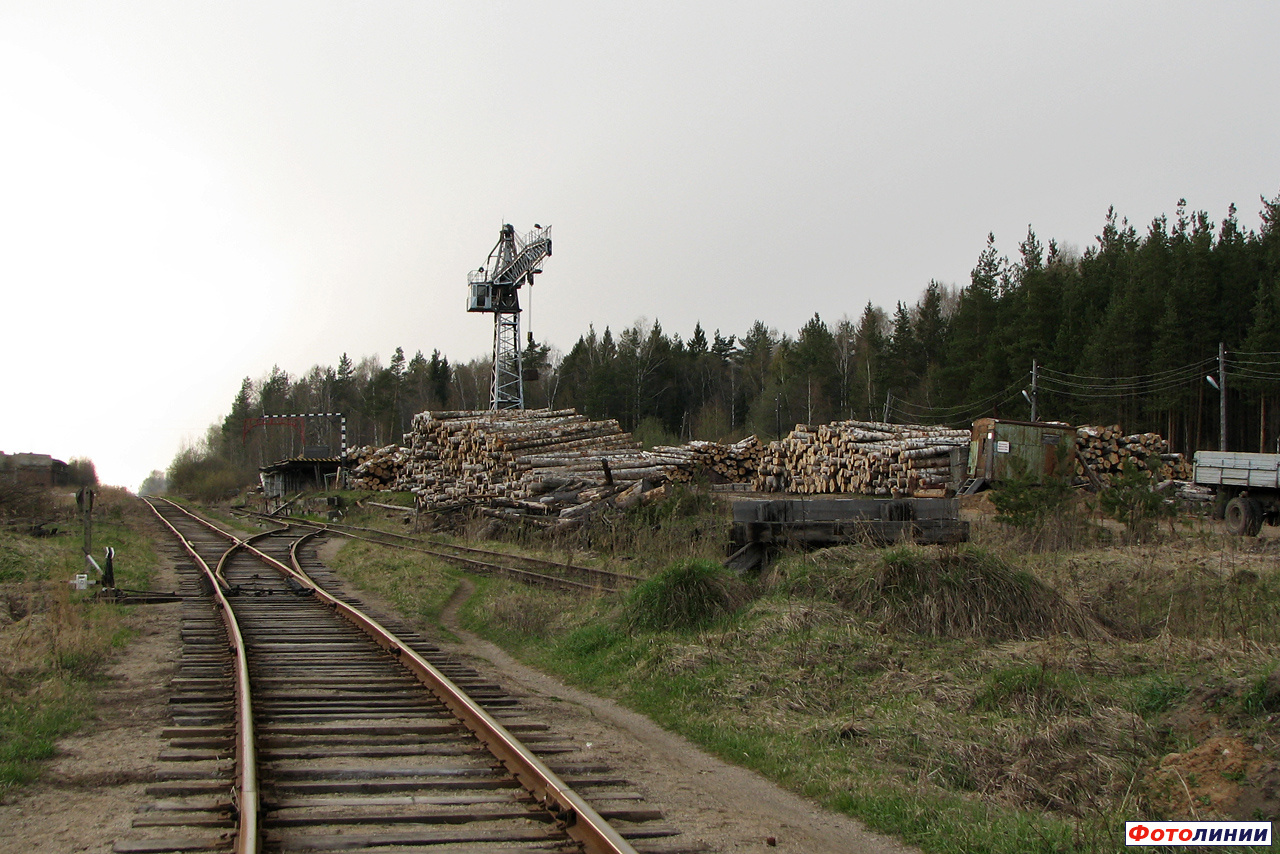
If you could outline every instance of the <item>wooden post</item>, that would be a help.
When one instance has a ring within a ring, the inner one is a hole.
[[[91,487],[82,486],[76,495],[77,504],[82,515],[84,538],[83,552],[87,556],[92,554],[92,512],[94,497],[94,491]]]
[[[1225,356],[1225,344],[1220,341],[1218,354],[1219,368],[1220,420],[1220,435],[1219,450],[1223,452],[1227,451],[1227,398]]]

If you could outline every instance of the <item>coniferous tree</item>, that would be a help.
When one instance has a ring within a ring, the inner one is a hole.
[[[883,311],[868,301],[860,317],[856,331],[855,349],[860,367],[858,385],[861,392],[858,398],[857,410],[860,416],[864,411],[866,419],[877,420],[881,415],[880,405],[888,384],[886,376],[885,357],[887,319]]]
[[[816,312],[813,317],[802,327],[791,351],[796,396],[804,399],[804,423],[824,423],[834,418],[834,405],[839,393],[834,335]]]
[[[427,369],[432,393],[431,404],[438,408],[444,409],[450,406],[450,396],[449,391],[452,379],[452,373],[448,359],[443,356],[438,349],[434,349],[430,358]]]
[[[970,285],[961,292],[950,327],[951,331],[943,380],[948,392],[947,404],[954,406],[976,401],[991,401],[1000,390],[999,379],[1003,365],[1000,360],[997,315],[1006,263],[996,250],[994,235],[989,233],[987,243],[971,273]]]
[[[936,280],[931,280],[926,287],[925,292],[916,307],[914,314],[913,332],[915,340],[918,345],[921,362],[918,366],[919,372],[923,374],[941,363],[948,333],[947,320],[943,312],[943,302],[942,287]]]
[[[1258,422],[1257,447],[1259,452],[1277,453],[1278,419],[1280,410],[1277,406],[1277,383],[1274,375],[1280,367],[1280,278],[1259,286],[1253,312],[1253,319],[1243,343],[1250,364],[1244,367],[1246,373],[1239,384],[1258,398]]]
[[[900,400],[908,399],[920,382],[923,365],[922,350],[916,337],[912,322],[911,312],[903,301],[898,300],[892,320],[892,327],[885,354],[889,372],[888,389]]]

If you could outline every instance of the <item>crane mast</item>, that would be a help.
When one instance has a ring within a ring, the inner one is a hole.
[[[535,225],[533,230],[523,235],[517,235],[512,224],[503,224],[498,241],[484,265],[468,275],[469,293],[468,312],[494,313],[493,374],[490,398],[490,410],[525,409],[520,341],[518,289],[524,284],[532,286],[534,276],[542,272],[538,265],[545,258],[551,255],[550,227]]]

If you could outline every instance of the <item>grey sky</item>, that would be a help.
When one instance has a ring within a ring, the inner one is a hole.
[[[621,328],[644,316],[687,338],[695,324],[742,334],[756,318],[792,334],[816,311],[827,321],[917,297],[930,279],[962,286],[990,230],[1010,256],[1031,224],[1044,241],[1090,246],[1110,205],[1141,228],[1184,198],[1219,222],[1234,201],[1246,227],[1257,228],[1258,195],[1279,193],[1276,40],[1280,33],[1280,3],[782,3],[32,2],[0,1],[0,218],[0,277],[5,289],[0,449],[93,457],[104,480],[133,487],[227,409],[243,376],[261,377],[276,363],[293,374],[339,358],[438,348],[456,362],[485,354],[491,342],[491,317],[464,313],[466,272],[483,263],[502,223],[554,225],[555,248],[525,316],[537,338],[566,350],[588,326]]]

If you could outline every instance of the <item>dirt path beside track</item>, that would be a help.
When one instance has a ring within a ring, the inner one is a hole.
[[[624,772],[656,807],[661,808],[671,822],[686,829],[686,838],[721,852],[774,851],[810,854],[904,854],[918,850],[871,832],[849,817],[825,811],[754,773],[710,756],[693,744],[612,701],[583,692],[519,662],[497,646],[466,631],[458,624],[457,611],[474,589],[465,579],[442,613],[441,624],[461,641],[454,645],[440,638],[439,642],[520,697],[522,703],[559,728],[580,733],[579,740],[590,743],[610,765]]]

